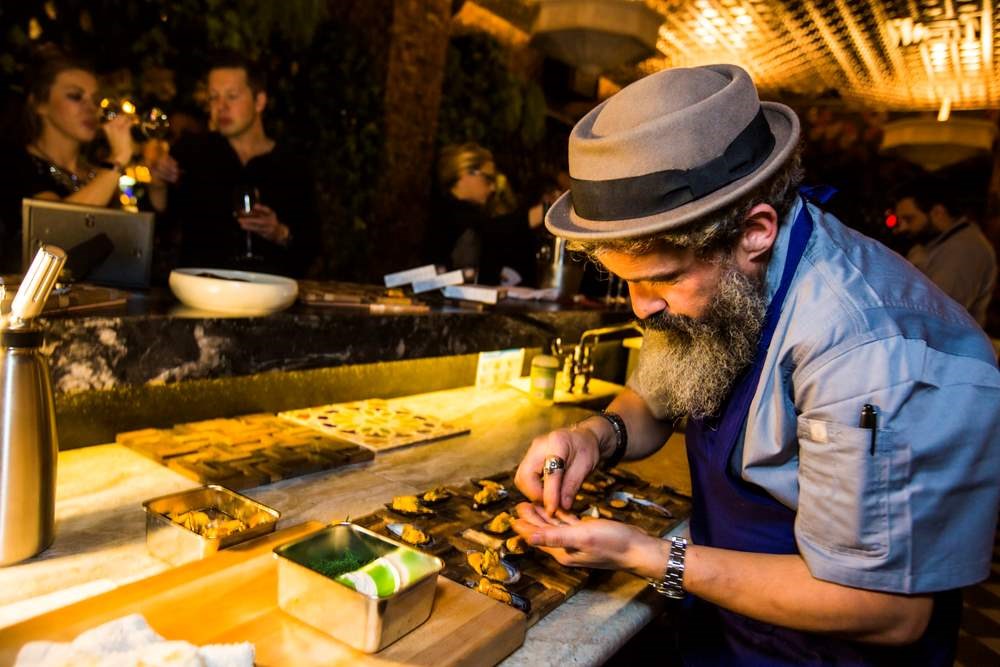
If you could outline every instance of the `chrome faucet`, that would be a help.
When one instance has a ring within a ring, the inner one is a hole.
[[[585,394],[589,393],[589,383],[594,370],[593,352],[601,337],[628,331],[642,331],[637,322],[633,320],[625,323],[583,331],[579,342],[573,348],[571,353],[565,350],[559,338],[553,344],[553,354],[564,359],[564,365],[563,372],[567,375],[569,382],[568,390],[571,394],[576,391],[576,378],[583,378],[581,393]]]

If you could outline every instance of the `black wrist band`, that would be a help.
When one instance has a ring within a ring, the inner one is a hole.
[[[98,165],[108,170],[117,172],[120,175],[124,173],[127,165],[121,163],[117,161],[106,161]]]
[[[616,439],[615,447],[612,453],[601,465],[606,469],[616,466],[624,456],[627,450],[628,439],[626,426],[624,421],[617,413],[606,411],[602,411],[598,416],[602,417],[610,423],[615,433]]]

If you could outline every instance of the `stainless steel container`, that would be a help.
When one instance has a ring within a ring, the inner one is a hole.
[[[555,238],[550,249],[540,257],[539,272],[539,286],[543,288],[557,288],[558,299],[568,299],[577,293],[580,288],[584,271],[584,264],[574,259],[566,249],[566,240],[562,238]]]
[[[36,328],[0,331],[0,460],[0,566],[6,566],[26,559],[44,550],[53,542],[55,535],[55,519],[56,466],[58,449],[53,400],[48,365],[39,349],[43,335]]]
[[[149,551],[155,556],[173,565],[178,565],[207,557],[222,549],[273,532],[281,512],[218,485],[210,485],[186,491],[154,498],[143,503],[146,514],[146,540]],[[171,515],[176,516],[192,510],[219,512],[249,524],[257,524],[244,530],[219,538],[206,537],[172,520]]]
[[[424,622],[430,614],[436,589],[437,576],[445,564],[439,559],[350,523],[340,523],[326,528],[302,539],[276,548],[274,552],[278,560],[278,600],[281,609],[325,633],[363,652],[374,653],[389,645]],[[309,567],[317,558],[340,559],[349,553],[363,560],[382,557],[398,550],[418,564],[416,569],[422,573],[411,581],[405,581],[397,591],[384,597],[359,592]]]
[[[44,245],[36,255],[11,304],[11,312],[0,317],[0,566],[10,565],[33,556],[47,548],[55,539],[55,513],[56,469],[58,448],[53,398],[48,365],[40,350],[43,338],[41,330],[30,325],[30,321],[40,313],[67,256],[61,249]]]

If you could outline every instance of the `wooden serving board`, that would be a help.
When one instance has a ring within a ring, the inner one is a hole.
[[[154,630],[168,639],[189,641],[194,644],[249,641],[255,645],[257,667],[294,665],[298,667],[350,665],[373,666],[406,665],[489,665],[497,663],[523,644],[526,628],[524,614],[439,576],[433,611],[428,621],[377,654],[363,654],[284,613],[277,606],[277,564],[271,552],[275,546],[318,530],[324,525],[311,521],[226,550],[212,556],[0,630],[0,665],[12,665],[22,644],[38,640],[69,641],[87,629],[131,613],[142,613]]]
[[[453,494],[448,500],[427,506],[434,514],[419,517],[409,516],[388,508],[354,519],[354,522],[378,533],[392,537],[387,526],[392,523],[410,523],[434,539],[430,545],[419,548],[441,558],[446,564],[442,574],[455,582],[474,585],[480,577],[468,564],[467,553],[472,550],[481,551],[485,545],[497,549],[502,539],[514,535],[513,530],[499,536],[488,533],[483,525],[502,511],[516,515],[516,505],[526,499],[514,486],[514,470],[487,477],[508,489],[508,497],[486,508],[473,509],[473,496],[480,488],[476,479],[465,484],[445,487]],[[654,485],[625,471],[615,470],[616,476],[595,472],[590,476],[574,502],[573,511],[579,515],[593,506],[604,517],[633,525],[652,535],[661,536],[690,515],[690,499],[667,488]],[[600,571],[564,566],[542,551],[529,548],[526,554],[510,559],[522,574],[520,580],[507,586],[509,591],[530,601],[527,625],[532,626],[574,594],[592,578],[601,576]],[[650,510],[630,504],[623,508],[611,507],[607,494],[619,490],[629,491],[667,507],[675,516],[668,518]]]
[[[404,406],[400,400],[369,399],[280,412],[279,417],[290,422],[315,429],[319,432],[341,440],[358,444],[377,452],[411,445],[424,443],[469,433],[469,428],[453,425],[434,416],[417,413]]]
[[[368,461],[375,457],[371,450],[326,435],[306,426],[290,423],[268,413],[179,424],[170,429],[147,429],[116,434],[116,442],[152,459],[189,478],[204,484],[218,484],[233,490],[250,488],[288,478]]]

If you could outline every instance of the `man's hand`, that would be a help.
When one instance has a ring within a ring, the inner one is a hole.
[[[241,228],[246,231],[255,233],[267,240],[277,244],[284,245],[290,236],[290,231],[288,227],[280,222],[275,212],[267,206],[258,203],[253,206],[250,216],[239,216],[237,220]]]
[[[551,518],[538,506],[528,503],[522,503],[517,506],[518,519],[513,520],[513,529],[525,538],[528,543],[551,555],[563,565],[606,569],[620,569],[650,576],[656,576],[662,569],[660,541],[650,537],[638,529],[623,523],[602,519],[582,520],[570,513],[559,510]]]
[[[180,177],[180,171],[179,166],[175,159],[168,154],[164,154],[149,162],[149,167],[154,185],[163,186],[167,184],[176,184]]]
[[[542,504],[546,512],[551,516],[560,508],[568,510],[572,505],[575,494],[584,480],[596,467],[600,459],[599,437],[595,431],[585,426],[588,420],[567,429],[559,429],[534,439],[527,453],[518,468],[515,478],[516,486],[533,502]],[[565,469],[555,471],[543,477],[542,472],[546,459],[553,456],[561,458],[565,463]]]

